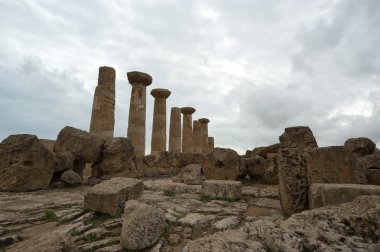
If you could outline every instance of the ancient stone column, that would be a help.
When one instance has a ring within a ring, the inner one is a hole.
[[[202,153],[207,154],[209,152],[208,137],[208,127],[209,119],[205,118],[202,118],[198,120],[201,124],[201,149]]]
[[[169,135],[169,151],[172,152],[181,152],[181,108],[176,107],[172,107],[171,110],[170,122]]]
[[[114,126],[115,118],[114,120],[115,108],[115,82],[116,74],[114,68],[104,66],[99,68],[98,83],[95,89],[94,97],[93,102],[92,112],[89,132],[98,135],[108,137],[113,137],[114,130]]]
[[[133,72],[128,72],[127,75],[129,82],[132,85],[131,96],[129,113],[128,130],[128,137],[134,147],[134,152],[136,156],[141,157],[145,155],[145,145],[146,123],[146,87],[152,83],[152,77],[145,73],[135,71]]]
[[[193,123],[193,152],[196,153],[202,153],[201,144],[201,124],[198,120],[194,120]]]
[[[181,112],[183,115],[182,135],[182,152],[192,153],[193,150],[192,145],[193,140],[192,139],[192,114],[196,111],[194,108],[190,107],[183,107],[182,109],[181,107]]]
[[[162,151],[166,151],[166,99],[170,96],[171,92],[169,90],[157,88],[152,90],[151,94],[155,99],[154,103],[153,122],[152,130],[151,147],[151,154],[154,155],[158,154]]]
[[[214,148],[214,137],[208,137],[209,152],[211,152]]]

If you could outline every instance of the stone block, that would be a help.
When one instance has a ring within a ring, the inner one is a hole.
[[[202,195],[215,199],[230,200],[236,200],[241,198],[242,192],[242,186],[240,181],[215,180],[207,180],[202,183]]]
[[[142,195],[144,187],[142,180],[130,178],[119,177],[115,177],[96,185],[89,190],[85,195],[84,200],[84,209],[90,210],[92,211],[106,213],[111,215],[116,216],[123,213],[124,207],[125,202],[130,199],[136,199]]]
[[[336,205],[353,201],[356,197],[366,195],[380,195],[380,186],[372,185],[348,184],[331,184],[315,183],[310,186],[309,191],[309,208],[313,209],[326,206]]]

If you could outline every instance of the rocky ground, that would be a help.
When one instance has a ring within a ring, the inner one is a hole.
[[[359,198],[359,202],[345,204],[343,208],[337,207],[328,207],[296,214],[289,218],[281,210],[277,186],[256,184],[247,184],[243,186],[243,199],[236,201],[212,200],[200,194],[201,186],[175,183],[170,179],[144,180],[145,191],[138,201],[161,208],[165,211],[167,223],[164,234],[158,243],[145,251],[380,251],[379,239],[380,235],[380,197],[370,196]],[[126,251],[119,245],[122,219],[82,210],[84,193],[91,187],[83,186],[78,188],[53,189],[24,193],[0,193],[0,251],[101,251],[105,252]]]

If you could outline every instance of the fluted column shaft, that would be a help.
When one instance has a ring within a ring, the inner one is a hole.
[[[169,135],[169,151],[172,152],[181,152],[181,109],[177,107],[172,107],[171,110],[170,122]]]
[[[209,152],[211,152],[214,148],[214,137],[208,137]]]
[[[104,66],[99,68],[98,82],[97,86],[95,90],[93,102],[92,112],[89,132],[100,136],[113,137],[115,120],[114,116],[115,112],[115,82],[116,74],[114,68]]]
[[[201,144],[201,123],[199,121],[195,120],[193,122],[193,152],[196,153],[202,153]]]
[[[184,108],[182,108],[181,111],[183,115],[182,142],[182,152],[192,153],[193,149],[192,142],[192,115],[195,111],[195,109],[194,108],[186,107]]]
[[[166,100],[169,96],[171,92],[166,89],[152,89],[151,94],[155,99],[154,103],[153,124],[152,128],[151,149],[151,154],[155,155],[160,153],[162,151],[166,151]]]
[[[146,86],[150,85],[153,79],[147,74],[139,72],[127,72],[129,82],[132,86],[131,95],[129,115],[128,128],[128,137],[134,147],[134,151],[135,155],[141,157],[145,155],[145,145],[146,123]]]
[[[201,124],[201,149],[202,153],[207,154],[209,152],[208,135],[208,126],[209,120],[205,118],[202,118],[198,120]]]

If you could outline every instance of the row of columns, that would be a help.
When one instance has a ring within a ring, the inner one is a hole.
[[[207,153],[214,148],[214,138],[208,136],[208,125],[209,121],[206,117],[198,120],[192,120],[192,115],[196,110],[191,107],[182,107],[184,108],[171,107],[169,135],[169,151],[174,152],[203,153]],[[100,67],[99,71],[98,84],[95,90],[90,127],[90,133],[108,137],[112,137],[114,129],[115,93],[115,69],[108,67]],[[127,135],[135,149],[135,156],[145,156],[146,115],[146,87],[152,83],[152,77],[145,73],[135,71],[127,73],[128,81],[132,85]],[[151,144],[151,153],[156,154],[166,150],[166,99],[170,96],[171,92],[166,89],[157,88],[151,91],[151,95],[155,98],[154,105],[153,122]],[[181,113],[182,115],[182,130],[181,127]]]

